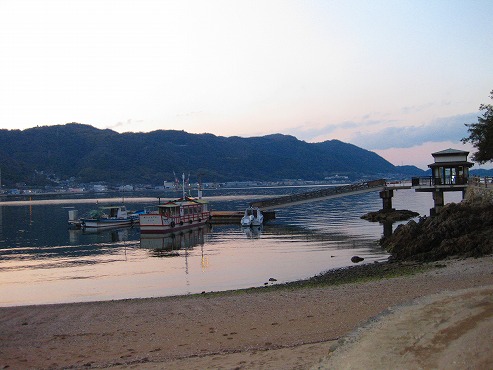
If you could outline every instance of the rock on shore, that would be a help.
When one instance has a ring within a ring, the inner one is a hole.
[[[404,225],[399,225],[391,236],[383,238],[380,243],[391,255],[392,260],[436,261],[452,256],[477,257],[493,253],[493,205],[489,203],[480,203],[462,202],[458,204],[452,203],[444,206],[436,216],[421,218],[418,223],[413,220]]]
[[[408,220],[415,217],[419,216],[419,213],[408,210],[397,210],[394,209],[390,210],[380,210],[376,212],[370,212],[360,217],[372,222],[392,222]]]

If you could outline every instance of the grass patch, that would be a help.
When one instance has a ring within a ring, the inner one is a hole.
[[[322,287],[358,283],[364,283],[377,280],[388,279],[413,275],[427,271],[437,267],[443,267],[447,265],[437,266],[430,264],[425,264],[413,262],[409,263],[397,262],[383,262],[371,264],[354,266],[332,270],[325,272],[308,279],[285,283],[278,284],[274,283],[260,287],[256,287],[226,291],[210,292],[194,295],[197,296],[213,297],[220,296],[267,292]]]

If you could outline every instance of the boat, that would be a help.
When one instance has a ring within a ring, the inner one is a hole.
[[[211,217],[207,202],[201,199],[197,199],[189,196],[183,196],[183,197],[163,204],[157,205],[157,209],[139,216],[140,230],[141,234],[161,234],[174,233],[203,226],[209,222]]]
[[[80,218],[80,224],[83,229],[100,229],[109,228],[126,227],[131,226],[139,222],[139,215],[137,214],[129,213],[124,205],[118,206],[109,206],[101,207],[100,209],[91,211],[88,217],[84,217]]]
[[[258,226],[263,224],[263,215],[259,208],[255,207],[248,207],[245,211],[244,215],[241,220],[241,225],[245,227],[250,226]]]

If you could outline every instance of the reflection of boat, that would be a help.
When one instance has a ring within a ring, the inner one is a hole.
[[[99,229],[121,227],[131,226],[136,223],[138,223],[139,217],[138,215],[130,214],[127,211],[125,205],[119,206],[111,206],[101,207],[100,209],[91,211],[88,217],[80,218],[80,223],[82,228],[87,229],[92,228]]]
[[[151,233],[152,234],[160,234],[174,233],[185,230],[202,226],[209,222],[210,217],[207,202],[200,199],[185,196],[185,197],[172,201],[157,206],[157,211],[141,214],[139,219],[141,234]]]
[[[263,215],[259,208],[250,207],[245,210],[245,211],[244,215],[241,220],[241,225],[244,226],[258,226],[263,224]]]
[[[255,226],[250,226],[242,227],[242,230],[249,239],[256,239],[260,238],[261,234],[263,230],[263,226],[261,225],[257,225]]]
[[[192,248],[198,245],[203,245],[205,241],[204,238],[205,234],[209,231],[209,227],[198,227],[196,228],[174,234],[169,233],[167,234],[141,234],[140,243],[141,248],[151,249],[160,255],[177,255],[176,251],[182,249],[187,249]]]
[[[130,233],[131,229],[127,227],[122,228],[109,228],[101,230],[96,228],[82,229],[69,229],[69,235],[70,243],[74,245],[82,243],[112,243],[126,241],[130,240],[132,238]]]

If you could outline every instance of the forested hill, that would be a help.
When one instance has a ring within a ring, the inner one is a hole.
[[[344,175],[354,178],[400,172],[390,163],[374,153],[337,140],[332,140],[320,143],[307,143],[290,136],[280,134],[249,138],[216,136],[211,134],[190,134],[183,131],[167,131],[161,130],[148,133],[120,133],[110,130],[101,130],[88,125],[72,123],[64,125],[38,127],[24,130],[0,130],[0,164],[3,185],[22,182],[28,184],[42,184],[47,177],[61,179],[75,178],[79,182],[104,181],[115,184],[119,183],[162,184],[163,180],[174,180],[173,172],[191,174],[193,179],[201,176],[204,181],[301,179],[318,180],[335,175]]]

